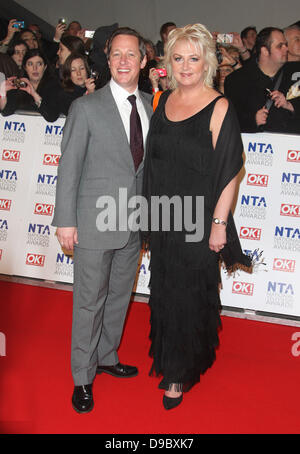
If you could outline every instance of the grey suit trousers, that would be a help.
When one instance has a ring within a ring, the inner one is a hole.
[[[85,249],[75,246],[74,251],[74,274],[73,307],[72,341],[71,362],[72,373],[75,386],[85,385],[93,382],[98,365],[116,365],[119,361],[117,351],[122,335],[123,327],[136,273],[140,249],[139,232],[131,232],[128,243],[123,248],[112,250],[95,250]]]

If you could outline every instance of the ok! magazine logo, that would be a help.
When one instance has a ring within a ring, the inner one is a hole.
[[[38,254],[34,253],[28,253],[26,257],[26,265],[32,265],[34,266],[43,267],[45,262],[45,255]]]
[[[44,154],[43,163],[43,165],[56,166],[60,165],[59,164],[60,155],[56,154]]]
[[[268,186],[269,175],[253,174],[252,173],[247,175],[247,185],[253,186],[257,186],[266,187]]]
[[[20,160],[20,151],[4,149],[2,155],[2,160],[4,161],[15,162],[19,162]]]
[[[54,205],[52,204],[40,203],[36,203],[35,206],[34,210],[34,214],[41,215],[52,216],[54,209]]]
[[[256,240],[260,240],[261,238],[261,229],[253,227],[246,227],[244,226],[240,228],[240,235],[239,235],[241,239]]]
[[[252,283],[236,281],[234,281],[232,287],[232,293],[237,294],[249,296],[253,296],[254,286],[254,284]]]
[[[273,270],[278,271],[286,272],[290,272],[292,273],[295,271],[296,261],[294,260],[283,258],[274,258],[273,265]]]
[[[298,162],[299,164],[300,160],[300,151],[294,150],[288,150],[287,157],[287,161],[290,162],[294,162],[294,163]]]
[[[281,216],[285,216],[300,217],[300,205],[290,204],[281,204],[280,210],[280,214]]]
[[[0,199],[0,210],[9,211],[10,211],[11,207],[11,205],[12,201],[8,199]]]

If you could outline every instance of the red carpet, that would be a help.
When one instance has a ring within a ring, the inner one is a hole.
[[[299,433],[300,384],[300,356],[292,355],[293,333],[300,332],[300,328],[222,317],[223,328],[220,334],[220,343],[215,364],[202,378],[200,383],[184,396],[184,402],[175,410],[168,412],[162,408],[162,391],[157,389],[159,379],[148,377],[151,361],[148,356],[149,344],[149,307],[143,303],[132,303],[119,352],[120,360],[139,367],[139,376],[132,379],[118,379],[104,374],[96,378],[93,389],[95,404],[94,411],[85,415],[79,415],[70,407],[73,384],[69,366],[72,304],[72,293],[26,285],[0,282],[1,300],[0,332],[6,335],[6,356],[0,356],[0,433],[63,434],[222,434]]]

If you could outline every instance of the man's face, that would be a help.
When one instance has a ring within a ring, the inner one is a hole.
[[[138,38],[131,35],[117,35],[112,42],[108,63],[110,68],[111,76],[116,83],[131,93],[136,89],[138,82],[140,70],[144,68],[147,60],[145,56],[141,62],[141,54],[139,48]]]
[[[162,38],[164,43],[166,43],[166,42],[168,38],[169,33],[174,29],[177,27],[174,25],[170,25],[172,26],[167,27],[166,32],[162,34]]]
[[[287,42],[284,36],[284,34],[278,31],[273,31],[271,34],[271,47],[269,55],[270,61],[274,64],[278,64],[278,66],[282,66],[287,60],[287,53],[288,51]]]
[[[247,34],[245,39],[243,40],[245,45],[246,45],[247,49],[253,49],[253,48],[255,44],[257,34],[255,30],[249,30]]]
[[[285,31],[285,35],[288,43],[288,56],[289,60],[299,61],[300,59],[300,30],[295,29],[293,29]]]
[[[73,36],[77,36],[78,33],[81,29],[81,27],[79,23],[75,22],[71,22],[68,27],[67,31],[69,35]]]

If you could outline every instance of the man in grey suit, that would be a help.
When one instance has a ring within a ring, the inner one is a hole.
[[[150,96],[137,90],[139,73],[146,63],[144,42],[137,32],[128,28],[120,28],[113,33],[109,41],[107,56],[112,78],[107,85],[93,94],[79,98],[72,105],[65,123],[61,157],[58,170],[55,213],[52,224],[57,227],[57,237],[63,248],[74,252],[74,276],[71,366],[74,383],[72,402],[73,408],[80,413],[90,412],[93,407],[92,385],[96,374],[107,373],[117,377],[132,377],[138,374],[137,367],[120,364],[117,353],[136,272],[140,248],[139,233],[123,226],[128,207],[118,199],[120,187],[127,195],[127,200],[141,193],[143,162],[143,151],[152,111]],[[115,231],[105,230],[99,221],[101,201],[106,195],[116,202]],[[133,121],[138,122],[140,132],[139,151],[133,151],[135,128]]]

